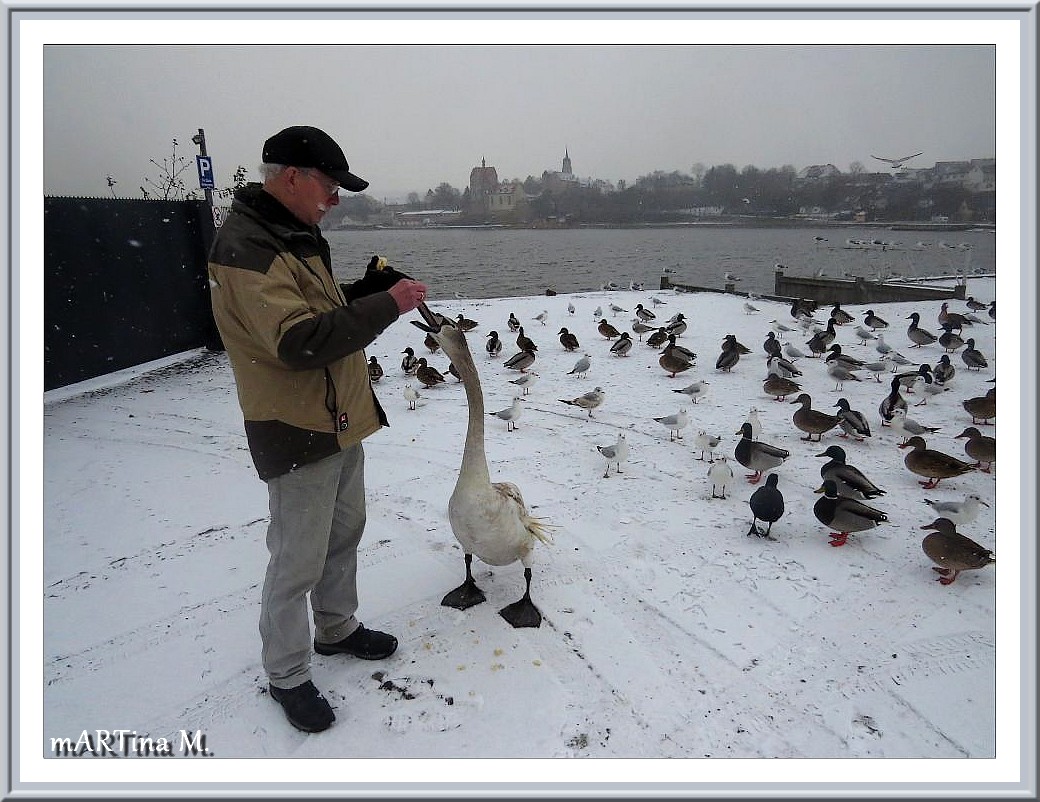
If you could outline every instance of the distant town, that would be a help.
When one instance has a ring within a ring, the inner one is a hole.
[[[342,197],[323,222],[326,228],[375,227],[501,226],[530,227],[725,224],[765,225],[774,224],[908,223],[930,228],[996,224],[996,160],[991,158],[938,162],[927,168],[907,167],[905,160],[871,157],[878,165],[853,162],[845,172],[831,164],[813,165],[799,171],[790,166],[775,168],[694,165],[688,173],[656,171],[629,184],[581,176],[574,171],[569,149],[565,149],[559,170],[545,170],[538,176],[501,181],[494,166],[483,159],[471,169],[468,185],[461,191],[448,183],[408,196],[407,203],[383,204],[365,194]]]

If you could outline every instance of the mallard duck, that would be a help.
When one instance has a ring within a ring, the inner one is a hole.
[[[788,395],[801,391],[801,386],[792,380],[774,374],[770,374],[763,383],[763,392],[768,395],[773,396],[775,401],[784,401]]]
[[[899,448],[906,448],[910,438],[916,436],[922,436],[939,431],[942,427],[932,427],[923,425],[911,418],[907,417],[907,411],[903,409],[895,409],[890,423],[892,429],[904,438],[903,443],[897,444]]]
[[[869,424],[866,418],[862,413],[852,409],[846,398],[839,398],[834,406],[840,408],[837,416],[839,420],[838,426],[842,429],[844,437],[853,437],[859,441],[871,436]]]
[[[987,314],[991,319],[995,320],[996,316],[996,302],[995,300],[990,303]]]
[[[635,308],[635,316],[645,323],[655,319],[657,317],[652,311],[646,310],[640,302]]]
[[[619,338],[610,348],[611,353],[617,356],[622,357],[627,356],[632,347],[632,342],[628,332],[622,332]]]
[[[520,323],[515,314],[511,312],[508,319],[507,324],[510,332],[515,332],[519,331],[520,327]]]
[[[659,357],[659,364],[661,368],[670,374],[669,378],[674,378],[677,373],[687,370],[693,366],[693,362],[690,361],[685,354],[679,351],[675,346],[675,339],[674,335],[669,335],[669,345],[664,349]]]
[[[991,507],[977,494],[973,493],[965,496],[964,501],[948,501],[923,499],[923,503],[931,507],[937,516],[948,519],[958,525],[964,525],[973,522],[977,517],[980,506]]]
[[[460,382],[463,380],[461,375],[453,363],[449,362],[448,369],[447,368],[448,373],[454,377]]]
[[[818,331],[807,341],[807,345],[812,353],[816,356],[820,356],[827,352],[827,350],[834,340],[836,336],[834,329],[835,325],[833,318],[830,318],[824,330]]]
[[[832,445],[816,457],[828,457],[829,461],[820,468],[821,479],[834,481],[839,495],[859,499],[867,500],[879,497],[886,492],[867,479],[861,471],[846,463],[846,453],[840,446]]]
[[[603,318],[600,322],[597,328],[600,334],[609,340],[613,339],[620,336],[620,331]]]
[[[853,321],[854,317],[840,308],[840,304],[835,304],[831,312],[830,316],[838,326],[847,324]]]
[[[721,352],[715,363],[716,369],[721,371],[728,372],[738,363],[741,355],[740,351],[735,344],[735,340],[732,342],[726,339],[723,343]]]
[[[931,523],[921,527],[922,530],[934,530],[922,539],[922,550],[936,565],[931,569],[940,574],[938,581],[943,585],[948,585],[954,582],[960,571],[980,569],[996,562],[992,551],[956,531],[955,523],[946,518],[939,518]]]
[[[980,351],[975,346],[975,340],[972,338],[968,338],[965,349],[961,354],[962,360],[969,369],[974,370],[980,370],[988,367],[988,362]]]
[[[936,383],[944,385],[951,381],[956,373],[956,369],[951,363],[950,358],[948,354],[943,354],[940,358],[933,371],[932,375]]]
[[[966,303],[967,308],[973,312],[987,310],[987,304],[977,300],[972,296],[968,296]]]
[[[778,481],[778,474],[772,473],[767,476],[765,485],[755,490],[749,499],[749,503],[753,516],[748,536],[755,535],[772,540],[771,533],[771,525],[783,515],[784,509],[784,497],[777,487]],[[757,520],[762,520],[768,524],[766,531],[762,532],[757,526]]]
[[[892,379],[891,390],[889,394],[883,399],[879,406],[879,413],[882,419],[882,426],[888,425],[892,419],[894,411],[898,409],[907,410],[907,404],[899,392],[900,384],[900,380],[898,376]]]
[[[802,440],[811,441],[814,433],[818,442],[821,438],[823,433],[837,426],[840,421],[839,417],[811,409],[811,398],[809,394],[803,392],[790,404],[800,404],[800,409],[795,411],[792,419],[795,427],[807,434]]]
[[[682,313],[678,313],[675,320],[669,323],[665,328],[669,335],[677,337],[681,336],[688,329],[688,324]]]
[[[707,476],[711,484],[711,498],[718,498],[725,499],[727,489],[733,478],[734,473],[732,468],[728,463],[727,459],[724,455],[720,455],[711,465],[707,472]]]
[[[467,318],[461,313],[459,313],[456,320],[455,325],[464,332],[469,331],[475,328],[479,325],[477,321]]]
[[[937,318],[939,325],[952,331],[959,331],[965,326],[970,326],[974,324],[966,316],[948,311],[948,302],[942,302]]]
[[[813,505],[814,516],[824,525],[834,530],[831,535],[830,545],[837,547],[844,546],[850,534],[871,529],[888,520],[886,513],[852,498],[839,496],[835,481],[829,479],[823,481],[823,486],[815,492],[825,494]]]
[[[737,340],[734,334],[727,334],[722,342],[721,347],[725,350],[728,346],[735,349],[742,355],[746,355],[752,353],[751,349]]]
[[[438,343],[428,334],[424,340],[424,344],[428,349],[432,353],[436,353],[440,347]]]
[[[750,423],[746,422],[740,428],[741,439],[736,446],[734,456],[740,464],[754,472],[746,477],[751,485],[760,482],[763,472],[774,469],[785,461],[790,455],[789,451],[763,442],[752,439],[752,428]]]
[[[605,446],[597,446],[597,449],[606,461],[606,469],[603,477],[608,479],[610,464],[616,464],[616,472],[621,474],[620,464],[627,459],[628,453],[628,447],[625,434],[619,432],[616,444]]]
[[[824,361],[828,363],[836,362],[840,362],[849,368],[855,370],[863,367],[864,361],[843,353],[841,345],[836,343],[832,343],[827,350],[827,355]]]
[[[499,411],[488,413],[488,415],[504,420],[507,424],[507,432],[515,430],[516,426],[516,422],[521,415],[521,401],[520,397],[514,397],[511,406]]]
[[[518,335],[516,339],[516,346],[522,351],[527,351],[536,352],[538,349],[536,344],[526,335],[522,326],[518,327]]]
[[[920,315],[916,312],[914,312],[906,318],[912,321],[907,331],[907,335],[913,344],[909,347],[920,347],[931,344],[936,342],[937,336],[919,326]]]
[[[445,382],[444,376],[435,368],[428,365],[425,358],[419,358],[415,373],[416,378],[426,387],[431,387],[437,384]]]
[[[646,342],[649,347],[657,348],[664,344],[668,339],[668,332],[664,327],[660,327],[652,334],[648,338]]]
[[[973,424],[985,424],[996,417],[996,409],[995,388],[990,388],[984,396],[975,397],[964,400],[962,403],[963,408],[971,415]]]
[[[602,388],[597,386],[591,391],[587,392],[582,395],[570,400],[558,399],[563,403],[581,408],[587,410],[589,419],[593,417],[592,411],[603,403],[605,399],[605,394]]]
[[[536,361],[536,356],[534,352],[530,350],[521,350],[507,360],[503,365],[507,368],[524,372]]]
[[[779,338],[778,340],[774,331],[769,331],[762,345],[763,349],[768,357],[781,356],[782,348]]]
[[[383,377],[384,373],[383,369],[377,360],[376,356],[371,356],[369,359],[368,369],[370,381],[374,383],[378,382]]]
[[[996,458],[996,445],[995,438],[985,436],[976,427],[967,427],[954,439],[966,439],[964,447],[966,454],[976,461],[975,466],[983,472],[990,473]]]
[[[566,351],[572,351],[577,350],[580,346],[579,342],[576,336],[565,327],[562,327],[558,333],[560,342]]]
[[[414,350],[410,347],[406,347],[402,353],[404,356],[402,360],[401,367],[404,372],[410,374],[414,374],[418,366],[418,360],[414,355]]]
[[[518,378],[510,380],[510,383],[522,389],[524,395],[528,395],[530,387],[537,382],[540,377],[538,373],[533,371],[529,372],[523,372]]]
[[[685,408],[681,408],[678,413],[660,417],[654,417],[655,421],[668,429],[670,442],[674,439],[682,439],[681,430],[688,424],[688,417]]]
[[[873,310],[868,310],[865,314],[864,323],[869,328],[874,331],[888,327],[888,322],[876,315],[875,315]]]
[[[965,340],[952,330],[944,326],[944,330],[938,339],[938,343],[944,350],[947,354],[955,352],[965,345]]]
[[[443,597],[441,604],[462,610],[484,601],[485,595],[473,580],[471,566],[473,555],[490,565],[503,566],[519,561],[524,565],[525,592],[520,600],[501,609],[500,614],[514,627],[540,627],[542,615],[531,599],[531,554],[537,542],[549,542],[548,525],[528,513],[519,488],[510,482],[491,482],[484,444],[484,402],[478,374],[464,334],[447,319],[419,306],[425,324],[413,323],[434,335],[462,374],[468,405],[468,426],[459,475],[448,504],[448,517],[453,532],[464,551],[466,574],[464,583]]]
[[[487,336],[487,340],[485,344],[485,349],[491,358],[497,357],[501,352],[503,346],[498,334],[498,332],[493,330]]]
[[[905,447],[912,449],[904,458],[904,465],[912,472],[920,476],[926,477],[927,481],[918,481],[926,489],[934,488],[944,478],[950,478],[975,470],[975,466],[939,451],[928,449],[925,440],[919,436],[913,436],[906,442]]]

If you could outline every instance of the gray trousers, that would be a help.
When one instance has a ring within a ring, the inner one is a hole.
[[[314,639],[328,644],[349,636],[360,624],[354,616],[357,608],[357,550],[366,523],[363,447],[359,444],[340,453],[268,480],[270,511],[267,544],[270,555],[262,591],[260,625],[263,665],[271,684],[280,688],[294,688],[310,679],[311,636],[308,615],[308,592],[315,626]]]

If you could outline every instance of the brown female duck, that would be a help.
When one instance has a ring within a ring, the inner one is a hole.
[[[823,433],[837,426],[840,422],[840,417],[811,409],[811,397],[806,393],[802,393],[791,403],[801,405],[799,410],[795,411],[792,419],[795,426],[800,430],[807,433],[801,440],[812,441],[814,433],[818,442],[821,438]]]
[[[971,539],[957,532],[954,523],[946,518],[938,518],[931,523],[921,527],[922,530],[934,530],[922,539],[922,550],[936,564],[932,570],[940,574],[938,581],[943,585],[950,585],[961,571],[980,569],[995,562],[995,556],[991,550],[986,549]]]
[[[907,441],[906,446],[912,450],[904,457],[904,464],[908,470],[920,476],[926,477],[927,481],[918,482],[926,489],[934,488],[941,479],[954,477],[975,470],[975,465],[960,460],[948,454],[927,448],[925,440],[919,436],[914,436]]]
[[[967,399],[962,402],[962,406],[972,417],[972,424],[985,424],[995,418],[996,412],[995,387],[987,391],[986,395]]]
[[[975,467],[986,473],[990,473],[996,458],[996,447],[995,438],[984,436],[976,427],[966,427],[955,439],[967,438],[964,447],[967,455],[976,461]]]

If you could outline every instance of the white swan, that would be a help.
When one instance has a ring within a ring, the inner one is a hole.
[[[423,304],[418,308],[427,325],[414,321],[414,325],[432,334],[461,374],[468,401],[468,426],[459,475],[448,505],[448,515],[451,527],[465,554],[466,576],[464,583],[443,598],[442,605],[462,610],[484,601],[486,597],[473,580],[471,566],[473,555],[489,565],[504,566],[519,560],[524,566],[525,592],[520,600],[501,609],[500,613],[513,627],[538,627],[541,622],[541,614],[530,598],[532,550],[538,541],[549,543],[548,525],[528,513],[519,489],[510,482],[491,482],[484,446],[484,401],[478,373],[464,334],[447,319],[430,311]]]

